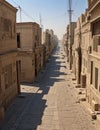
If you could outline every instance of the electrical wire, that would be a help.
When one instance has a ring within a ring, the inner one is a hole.
[[[20,11],[20,13],[22,13],[26,16],[33,21],[34,21],[33,17],[28,14],[18,3],[13,0],[12,1],[17,7]]]
[[[74,9],[75,11],[75,7],[76,8],[78,4],[78,0],[76,0],[75,3],[73,1],[72,6]]]

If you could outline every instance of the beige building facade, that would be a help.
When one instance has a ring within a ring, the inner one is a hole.
[[[82,61],[81,76],[81,87],[86,88],[86,92],[87,90],[87,85],[89,81],[88,82],[89,78],[88,74],[89,72],[89,55],[91,52],[91,32],[90,23],[90,19],[88,10],[86,10],[86,12],[82,15],[83,19],[82,17],[82,25],[81,26],[82,30],[81,28],[82,36],[81,37],[82,41],[81,45],[82,53]]]
[[[74,31],[74,43],[72,47],[72,51],[73,63],[71,61],[72,67],[72,69],[75,75],[75,78],[77,81],[78,86],[86,89],[86,98],[90,105],[91,105],[91,109],[94,111],[96,111],[100,110],[100,82],[99,78],[100,74],[100,0],[88,0],[88,9],[86,9],[85,13],[80,16],[77,21],[75,30]],[[67,32],[64,38],[65,40],[66,47],[67,53],[67,58],[70,64],[71,57],[70,54],[69,44],[69,41],[71,41],[70,36],[70,34],[68,30],[70,30],[69,24],[67,27]]]
[[[100,56],[99,51],[100,47],[100,0],[89,0],[88,3],[88,8],[85,12],[85,13],[80,16],[77,22],[77,25],[74,32],[74,37],[73,54],[73,61],[74,59],[73,66],[73,72],[75,73],[75,77],[78,85],[79,83],[82,88],[86,88],[86,96],[87,100],[90,104],[93,111],[98,110],[100,110],[100,82],[99,78],[100,72]]]
[[[90,52],[89,53],[90,45],[90,41],[91,37],[90,34],[91,36],[90,27],[90,20],[88,18],[89,14],[88,16],[88,11],[86,10],[85,14],[83,14],[79,17],[77,21],[77,25],[74,32],[74,38],[73,53],[73,72],[75,73],[75,77],[77,81],[77,85],[78,83],[81,87],[86,88],[87,78],[88,78],[87,74],[88,70],[88,66],[89,56],[88,56]]]
[[[66,38],[66,40],[64,36],[64,38],[66,42],[64,47],[66,51],[67,56],[67,60],[69,64],[69,69],[72,69],[73,60],[72,49],[74,42],[74,31],[76,27],[76,22],[71,22],[68,26],[67,24],[66,35],[65,34]]]
[[[38,74],[42,66],[42,57],[43,55],[41,41],[41,29],[39,25],[39,24],[32,22],[25,22],[21,23],[17,23],[16,25],[17,31],[17,46],[19,50],[19,59],[21,62],[21,82],[29,82],[29,83],[33,82],[35,78]]]
[[[20,87],[19,82],[18,73],[17,69],[18,70],[17,54],[17,50],[16,33],[16,14],[17,10],[11,5],[7,2],[2,0],[0,0],[0,119],[1,121],[4,115],[4,111],[20,91]]]
[[[91,52],[89,55],[89,74],[88,87],[87,96],[88,100],[91,105],[93,110],[100,110],[100,82],[99,78],[100,74],[100,0],[88,0],[88,7],[90,19],[91,36],[91,44],[90,46],[92,51]]]
[[[74,43],[72,48],[72,52],[73,60],[72,69],[75,75],[76,81],[77,79],[77,84],[80,84],[81,70],[81,38],[80,40],[81,34],[81,19],[80,17],[77,21],[75,30],[74,31]]]
[[[45,49],[44,48],[45,53],[44,51],[45,59],[45,63],[47,61],[55,47],[56,47],[58,43],[58,39],[56,35],[55,35],[53,30],[46,29],[44,33],[43,31],[43,35],[42,39],[43,37],[42,44],[44,45]]]
[[[51,43],[51,36],[49,32],[49,29],[45,29],[47,30],[43,33],[43,44],[44,44],[46,48],[45,61],[47,61],[50,55],[50,51]]]

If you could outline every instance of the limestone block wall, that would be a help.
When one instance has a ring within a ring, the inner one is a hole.
[[[0,12],[0,53],[3,53],[11,51],[16,50],[17,46],[16,39],[16,28],[15,30],[16,26],[15,28],[16,20],[16,12],[17,10],[6,2],[5,1],[1,1]]]
[[[22,52],[18,55],[20,56],[21,68],[21,82],[25,82],[32,83],[34,81],[35,75],[35,58],[34,53],[30,52]]]
[[[17,68],[16,70],[17,64],[16,66],[17,58],[17,50],[16,33],[16,12],[17,12],[16,8],[15,8],[7,2],[2,0],[0,0],[0,120],[2,120],[4,115],[5,110],[11,103],[18,93],[18,82]]]
[[[0,67],[1,65],[0,69],[0,73],[1,85],[1,89],[0,98],[2,103],[2,107],[3,105],[6,109],[7,107],[12,101],[16,96],[18,93],[18,89],[17,78],[16,63],[17,53],[11,53],[6,55],[0,56]]]

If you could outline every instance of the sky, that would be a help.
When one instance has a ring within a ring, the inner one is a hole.
[[[59,39],[61,39],[63,35],[66,31],[66,28],[69,22],[68,7],[68,0],[5,0],[7,1],[15,7],[18,8],[17,15],[17,22],[21,22],[19,21],[26,22],[36,22],[40,24],[40,22],[43,28],[43,32],[46,29],[53,29],[55,34],[57,35]],[[87,8],[87,0],[72,0],[72,11],[73,9],[72,17],[72,21],[77,21],[78,17],[83,13],[84,13],[86,8]],[[21,7],[21,13],[20,13],[19,6]],[[20,20],[20,15],[21,14],[21,18]]]

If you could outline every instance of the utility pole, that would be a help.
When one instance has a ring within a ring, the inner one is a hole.
[[[43,40],[42,38],[43,34],[43,30],[42,19],[41,14],[39,14],[40,22],[41,34],[41,44]]]
[[[39,14],[40,24],[41,29],[43,30],[42,18],[41,14]]]
[[[40,23],[40,27],[42,27],[42,21],[41,14],[39,14]]]
[[[69,15],[69,25],[72,21],[72,0],[69,0],[69,11],[68,9]]]
[[[18,6],[20,13],[20,22],[22,22],[22,10],[20,6]]]
[[[72,31],[72,0],[68,0],[69,4],[69,11],[68,9],[69,17],[69,59],[70,69],[72,69],[72,33],[71,35]]]

